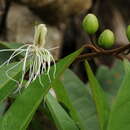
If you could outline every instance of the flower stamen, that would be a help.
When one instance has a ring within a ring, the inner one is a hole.
[[[50,81],[51,83],[50,72],[51,62],[53,62],[54,66],[54,70],[53,75],[55,79],[56,68],[56,64],[54,59],[50,51],[58,48],[59,47],[55,47],[47,49],[44,48],[45,42],[45,38],[47,34],[47,29],[45,25],[43,24],[39,24],[35,29],[34,41],[33,44],[27,44],[20,47],[16,49],[6,49],[0,50],[0,52],[10,51],[14,51],[11,55],[9,59],[3,63],[0,67],[1,67],[6,64],[8,65],[11,61],[12,59],[21,54],[25,57],[15,65],[7,70],[6,73],[7,77],[12,80],[16,82],[18,85],[18,89],[15,91],[19,91],[23,86],[24,78],[27,71],[28,66],[29,68],[29,78],[25,85],[25,88],[27,88],[31,82],[35,80],[38,76],[41,86],[44,86],[41,79],[41,74],[45,73],[46,75],[47,73],[48,78]],[[20,82],[15,79],[12,78],[9,74],[9,72],[15,68],[17,65],[22,64],[22,73],[21,77]]]

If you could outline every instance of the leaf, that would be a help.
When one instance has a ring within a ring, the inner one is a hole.
[[[6,49],[4,48],[9,49],[14,49],[18,48],[24,44],[18,43],[9,43],[0,41],[0,49]],[[13,52],[7,51],[9,52],[5,51],[7,52],[0,52],[0,64],[1,64],[7,60],[9,59],[9,58],[12,53]],[[14,58],[13,59],[14,62],[18,57],[18,56]]]
[[[3,118],[2,122],[0,122],[0,129],[3,130],[22,130],[26,129],[29,123],[32,118],[32,117],[39,105],[42,101],[44,96],[47,94],[54,80],[55,80],[61,76],[61,75],[65,70],[75,59],[82,51],[83,49],[82,47],[81,49],[77,51],[66,57],[59,62],[57,64],[57,70],[55,75],[55,79],[52,78],[51,80],[52,82],[50,82],[49,78],[48,80],[48,76],[43,74],[41,77],[42,83],[43,81],[44,86],[41,86],[41,85],[38,79],[37,79],[29,85],[29,86],[15,101],[11,106],[7,112],[5,114]],[[52,74],[54,68],[52,67],[51,66],[50,74]],[[52,77],[54,76],[49,75]]]
[[[16,82],[13,81],[8,78],[10,77],[7,77],[6,72],[8,70],[12,67],[16,65],[19,62],[14,62],[16,63],[10,63],[12,64],[2,66],[2,68],[0,65],[0,72],[1,76],[0,81],[0,103],[8,97],[17,87]],[[9,75],[14,79],[18,80],[20,78],[21,68],[22,67],[20,63],[18,66],[17,66],[13,69],[9,71]],[[23,45],[21,43],[17,44],[19,43],[11,43],[1,42],[0,40],[0,46],[6,48],[17,48],[21,46]],[[1,52],[0,51],[0,55],[1,57],[1,53],[3,53],[5,56],[2,55],[2,61],[4,56],[5,57],[6,55],[6,58],[4,58],[4,61],[8,59],[11,53],[9,54],[6,52]],[[18,70],[16,71],[13,70]]]
[[[0,103],[4,101],[17,87],[16,84],[16,82],[15,82],[8,78],[10,77],[7,77],[6,72],[8,70],[12,67],[16,65],[18,63],[12,63],[8,65],[4,65],[4,66],[0,68],[0,75],[1,73],[0,78]],[[15,70],[13,69],[9,71],[9,75],[14,79],[18,80],[21,70],[21,67],[23,66],[19,65],[15,67],[16,68],[14,69],[18,71],[13,71]]]
[[[2,68],[0,65],[0,75],[1,73],[0,77],[1,75],[0,82],[0,103],[4,101],[2,100],[5,100],[17,87],[16,82],[13,81],[8,78],[10,77],[7,77],[6,72],[8,70],[12,67],[16,65],[19,62],[14,62],[16,63],[10,63],[12,64],[2,66]],[[21,69],[21,65],[20,64],[13,69],[9,71],[9,75],[14,79],[18,80],[20,76]],[[0,48],[4,47],[5,48],[16,48],[21,46],[22,44],[11,43],[1,42],[0,43]],[[0,63],[3,63],[4,62],[10,57],[11,53],[12,52],[0,52]],[[16,70],[18,71],[13,71]]]
[[[6,108],[7,104],[7,102],[4,102],[0,104],[0,118],[1,118]]]
[[[78,130],[78,129],[74,122],[68,115],[65,111],[56,100],[53,96],[50,95],[52,94],[47,94],[46,101],[48,107],[51,113],[53,118],[56,125],[59,130]]]
[[[116,100],[115,101],[112,107],[111,111],[108,125],[108,129],[106,130],[130,130],[130,63],[126,60],[124,60],[125,74],[124,79],[120,88],[117,94]]]
[[[58,80],[54,83],[52,87],[53,87],[56,93],[57,97],[60,102],[67,110],[81,130],[99,130],[99,128],[96,116],[96,111],[95,106],[89,93],[87,89],[86,90],[86,85],[71,71],[70,70],[66,70],[64,74],[63,80],[62,82]]]
[[[104,91],[105,91],[109,98],[109,102],[111,105],[113,101],[114,101],[117,94],[117,92],[119,89],[124,77],[124,72],[123,65],[122,61],[116,60],[114,66],[113,64],[112,68],[107,68],[109,67],[103,66],[99,67],[99,68],[96,75],[97,80],[98,80],[102,87]]]
[[[99,82],[97,81],[87,61],[86,60],[85,65],[89,81],[90,87],[93,97],[94,103],[95,101],[98,116],[101,130],[104,130],[106,126],[109,114],[109,107],[107,103],[106,96],[104,92],[100,86]]]
[[[19,47],[25,44],[19,43],[11,43],[0,41],[0,46],[2,47],[14,49]]]

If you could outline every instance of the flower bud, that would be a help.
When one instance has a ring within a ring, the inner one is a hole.
[[[115,39],[114,33],[110,30],[108,29],[104,30],[100,35],[98,41],[98,45],[104,48],[110,48],[114,45]]]
[[[39,47],[44,47],[45,43],[46,33],[47,35],[47,29],[45,25],[46,24],[40,24],[36,26],[35,29],[34,40],[34,44]]]
[[[93,34],[96,33],[99,27],[99,25],[97,17],[93,14],[89,14],[86,16],[85,17],[82,24],[83,25],[83,29],[89,34]]]
[[[127,37],[130,42],[130,25],[128,25],[126,32]]]

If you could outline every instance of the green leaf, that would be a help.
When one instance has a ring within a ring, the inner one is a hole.
[[[105,91],[109,98],[109,102],[111,105],[113,101],[114,101],[118,91],[120,87],[121,82],[122,83],[124,76],[123,62],[119,60],[116,60],[113,66],[111,67],[113,68],[109,68],[106,66],[100,66],[97,72],[96,77],[97,79],[101,85],[104,91]]]
[[[57,70],[55,75],[55,79],[53,78],[51,79],[52,83],[48,78],[48,76],[43,74],[41,77],[42,83],[43,81],[44,86],[41,86],[41,85],[38,79],[37,79],[29,85],[29,86],[15,101],[11,106],[7,112],[5,114],[3,118],[2,122],[0,122],[0,130],[22,130],[26,129],[27,126],[32,118],[33,115],[41,102],[42,102],[43,98],[48,92],[50,88],[50,86],[54,83],[52,82],[61,76],[61,75],[65,70],[75,59],[82,51],[83,49],[82,47],[81,49],[77,51],[66,57],[59,62],[57,64]],[[54,69],[55,68],[51,67],[50,74],[51,77],[53,77],[52,74]]]
[[[8,70],[12,67],[16,65],[18,63],[12,63],[8,65],[4,65],[4,66],[0,68],[0,78],[1,76],[0,81],[0,103],[4,101],[17,87],[16,82],[8,78],[10,77],[7,77],[6,72]],[[22,67],[20,63],[19,65],[14,68],[15,69],[11,68],[13,69],[9,71],[9,75],[14,79],[18,80],[19,77],[21,72],[21,67]],[[18,71],[15,71],[16,70]]]
[[[2,66],[2,68],[0,65],[0,75],[1,73],[0,77],[1,75],[0,82],[0,103],[4,101],[2,100],[5,100],[17,87],[16,82],[15,82],[9,79],[11,78],[7,77],[6,72],[8,70],[12,67],[16,65],[18,62],[15,63],[10,63],[12,64]],[[9,75],[14,79],[18,80],[20,77],[21,70],[22,66],[22,64],[17,65],[16,67],[9,71]],[[23,45],[24,44],[18,43],[9,43],[0,41],[0,47],[9,48],[17,48]],[[2,57],[2,61],[4,58],[4,62],[8,59],[10,55],[12,53],[8,52],[8,53],[7,52],[0,52],[0,58]],[[4,56],[2,55],[1,54],[2,53],[4,54]],[[10,54],[8,54],[9,53],[11,53]],[[16,70],[18,71],[15,71]]]
[[[9,79],[11,78],[7,77],[6,72],[8,70],[12,67],[15,66],[17,66],[14,68],[11,68],[13,69],[9,71],[9,75],[14,79],[18,80],[20,78],[20,74],[22,69],[20,68],[22,68],[22,64],[16,65],[18,66],[15,65],[18,64],[18,62],[14,63],[12,63],[8,65],[5,64],[5,65],[1,67],[0,65],[0,75],[1,73],[0,77],[1,75],[0,82],[0,103],[8,97],[17,87],[16,82],[15,82]],[[23,45],[21,43],[17,44],[19,43],[12,43],[0,42],[0,47],[9,48],[17,48],[21,46]],[[2,61],[4,56],[4,61],[8,59],[11,53],[9,54],[6,52],[0,52],[0,59],[2,56]],[[1,57],[1,53],[5,54],[3,55],[5,56],[2,55]]]
[[[46,100],[45,98],[48,107],[50,111],[54,121],[58,129],[59,130],[78,130],[78,129],[75,123],[74,122],[68,115],[65,111],[56,100],[53,96],[50,95],[52,94],[47,94]]]
[[[55,82],[55,84],[53,84],[53,87],[60,102],[69,112],[73,119],[79,127],[82,130],[99,130],[99,128],[96,115],[96,111],[95,106],[89,93],[87,89],[86,90],[86,85],[71,71],[70,70],[66,70],[64,74],[63,80],[62,82],[58,80],[58,81]]]
[[[7,105],[7,102],[2,102],[4,103],[0,103],[0,119],[4,113],[5,110]]]
[[[87,61],[86,60],[85,65],[89,81],[91,91],[93,96],[93,100],[95,101],[97,112],[100,124],[100,126],[101,130],[104,130],[106,126],[108,120],[109,112],[109,107],[107,103],[106,96],[99,83],[96,79]]]
[[[6,49],[4,48],[9,49],[14,49],[18,48],[23,45],[25,44],[19,43],[9,43],[0,41],[0,49]],[[7,60],[8,60],[13,51],[7,51],[9,52],[6,51],[4,52],[0,52],[0,64],[1,64]],[[19,58],[18,57],[17,55],[14,59],[13,57],[13,61],[15,61]]]
[[[0,41],[0,47],[8,48],[13,49],[15,49],[25,44],[19,43],[11,43]]]
[[[124,79],[121,86],[119,90],[115,101],[112,107],[112,109],[110,115],[108,126],[108,129],[106,130],[130,130],[130,63],[126,60],[124,60],[125,74]]]

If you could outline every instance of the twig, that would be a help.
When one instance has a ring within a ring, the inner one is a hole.
[[[88,49],[88,48],[92,50],[92,52],[90,53],[83,54],[79,56],[76,60],[76,61],[79,60],[90,59],[101,56],[106,55],[114,56],[122,60],[124,58],[118,54],[124,54],[124,51],[128,50],[129,52],[130,48],[130,44],[122,46],[118,48],[109,50],[100,49],[98,46],[98,49],[95,45],[94,47],[94,44],[87,44],[83,46],[85,48],[83,49]]]

